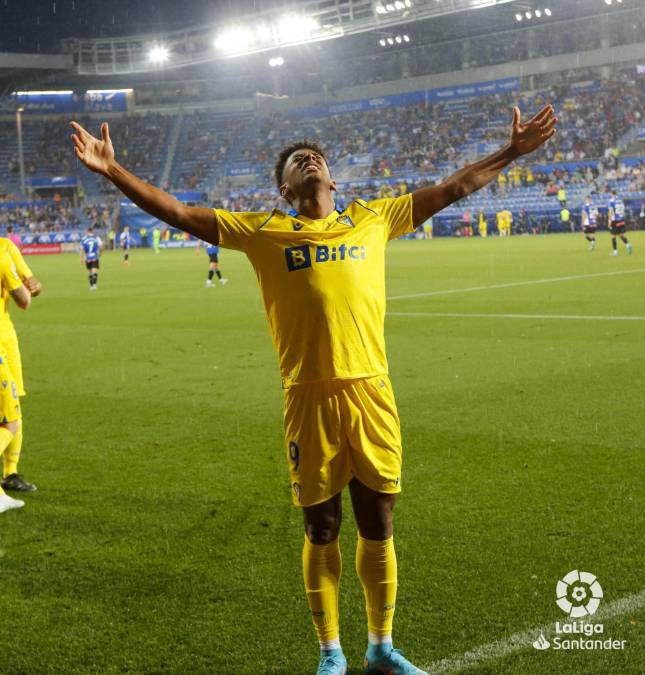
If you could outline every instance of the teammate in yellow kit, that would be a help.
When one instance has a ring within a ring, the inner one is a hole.
[[[19,394],[19,385],[15,380],[3,339],[0,343],[0,453],[4,458],[20,430],[21,422],[21,412]],[[27,309],[31,301],[31,294],[25,286],[18,273],[10,255],[5,251],[0,251],[0,294],[2,298],[4,315],[8,316],[6,305],[11,297],[21,309]],[[0,513],[24,506],[24,501],[11,498],[0,486]],[[0,333],[4,339],[7,326],[4,321],[0,325]]]
[[[9,293],[3,288],[0,311],[0,350],[5,353],[19,396],[23,397],[26,393],[24,387],[22,371],[22,363],[17,335],[9,314]],[[0,484],[4,490],[28,492],[36,491],[36,486],[26,481],[18,472],[18,464],[20,457],[23,439],[23,426],[21,421],[12,441],[3,454],[3,478]],[[16,245],[9,239],[0,237],[0,251],[8,254],[21,281],[31,296],[35,297],[41,292],[42,288],[40,283],[33,274]]]
[[[393,537],[393,509],[401,484],[401,446],[398,417],[388,376],[384,345],[385,286],[384,281],[384,251],[388,240],[413,230],[446,206],[486,185],[517,157],[535,150],[554,134],[556,119],[549,105],[524,125],[518,108],[514,108],[511,140],[505,147],[481,161],[464,168],[439,185],[394,198],[354,202],[342,212],[336,211],[333,196],[336,187],[321,147],[305,140],[282,150],[275,167],[280,194],[296,211],[295,217],[276,209],[269,213],[237,213],[183,205],[173,197],[138,179],[116,162],[107,124],[102,124],[100,140],[73,121],[75,154],[88,168],[107,177],[136,204],[154,216],[207,242],[244,251],[255,269],[279,362],[285,394],[285,453],[289,463],[293,501],[303,508],[305,531],[303,562],[306,592],[321,649],[318,675],[342,675],[348,667],[339,640],[338,593],[341,564],[338,537],[341,520],[341,491],[348,484],[359,532],[355,565],[364,589],[368,621],[368,645],[364,666],[367,673],[423,674],[392,646],[392,622],[396,598],[397,576]]]

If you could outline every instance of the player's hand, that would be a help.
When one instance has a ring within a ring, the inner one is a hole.
[[[38,296],[42,291],[42,285],[40,281],[36,277],[32,276],[23,280],[25,286],[30,293],[32,297]]]
[[[517,151],[518,155],[523,155],[534,151],[542,145],[556,133],[555,125],[558,120],[555,114],[553,106],[547,105],[530,120],[524,124],[521,123],[521,114],[520,110],[517,106],[513,108],[513,120],[512,127],[511,146]]]
[[[75,146],[74,150],[77,157],[86,167],[95,172],[106,175],[110,166],[114,161],[114,149],[109,134],[108,123],[101,123],[101,139],[94,137],[76,122],[72,121],[71,125],[75,131],[71,138]]]

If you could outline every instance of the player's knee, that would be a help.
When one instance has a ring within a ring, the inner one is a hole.
[[[341,522],[340,514],[335,513],[321,514],[314,519],[306,518],[305,523],[305,529],[306,535],[310,542],[317,545],[323,545],[328,544],[335,540],[339,534]]]
[[[393,495],[382,494],[379,499],[370,501],[369,503],[362,504],[360,508],[355,508],[355,515],[359,532],[363,538],[374,540],[385,540],[392,536],[393,532],[393,511],[396,497]]]
[[[362,521],[357,523],[361,537],[372,540],[381,541],[390,538],[393,533],[393,515],[391,510],[380,509],[371,514],[371,518],[363,518]]]

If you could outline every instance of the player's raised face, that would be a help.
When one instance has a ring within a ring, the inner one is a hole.
[[[314,150],[305,148],[294,151],[288,158],[283,171],[283,183],[281,190],[283,196],[288,196],[289,192],[296,196],[303,191],[309,191],[312,185],[320,183],[335,191],[335,183],[331,178],[330,172],[324,157]]]

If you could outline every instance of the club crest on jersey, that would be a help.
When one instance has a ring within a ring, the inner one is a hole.
[[[355,227],[355,226],[350,216],[346,215],[337,218],[337,222],[341,224],[346,225],[350,227]]]
[[[299,231],[303,228],[304,224],[297,221],[293,221],[292,223],[294,231]]]
[[[364,245],[360,246],[354,245],[348,246],[344,243],[338,246],[319,245],[315,246],[304,245],[286,248],[285,255],[288,271],[295,271],[312,267],[312,248],[313,250],[313,257],[316,263],[338,262],[342,262],[358,260],[365,260],[366,256],[366,249]]]

